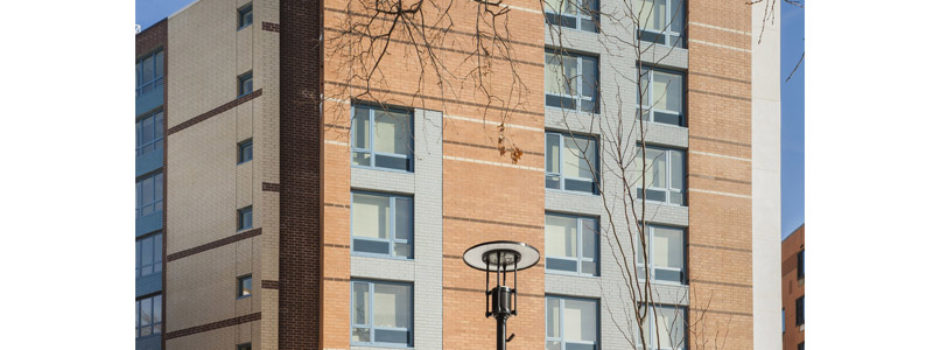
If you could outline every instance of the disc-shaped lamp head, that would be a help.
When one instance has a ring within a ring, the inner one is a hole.
[[[476,269],[486,271],[520,271],[536,265],[540,259],[540,254],[537,249],[524,243],[512,241],[492,241],[476,245],[466,250],[463,256],[464,262],[469,266]]]

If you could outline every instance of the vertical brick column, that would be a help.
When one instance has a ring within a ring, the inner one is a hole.
[[[278,345],[280,349],[320,349],[321,330],[320,313],[321,298],[323,210],[322,199],[322,119],[319,99],[322,91],[322,49],[320,42],[322,23],[322,2],[318,0],[283,0],[280,6],[280,112],[280,228]]]

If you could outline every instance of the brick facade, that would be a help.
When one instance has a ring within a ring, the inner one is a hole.
[[[798,275],[799,254],[805,249],[805,225],[801,225],[784,240],[782,244],[782,289],[782,303],[785,314],[784,319],[783,350],[797,350],[799,344],[803,344],[805,337],[804,325],[796,326],[796,300],[805,296],[805,288],[804,277]]]

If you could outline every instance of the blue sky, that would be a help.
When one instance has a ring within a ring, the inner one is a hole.
[[[781,65],[782,131],[781,159],[782,225],[782,236],[785,237],[804,222],[804,64],[800,66],[788,83],[785,80],[797,63],[804,49],[804,9],[782,2],[778,2],[782,7]],[[194,0],[136,0],[136,23],[145,29],[190,3]]]

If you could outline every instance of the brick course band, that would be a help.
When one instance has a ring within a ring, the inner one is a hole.
[[[730,179],[728,178],[719,177],[707,175],[697,174],[689,174],[689,176],[719,181],[737,183],[742,184],[746,184],[750,185],[751,183],[750,181]]]
[[[716,142],[734,145],[744,147],[750,148],[752,146],[748,143],[737,142],[735,141],[718,139],[706,137],[705,136],[689,135],[690,139],[696,139],[705,141]]]
[[[262,280],[261,287],[264,289],[279,289],[279,281],[273,280]]]
[[[262,191],[280,192],[280,185],[277,183],[273,183],[263,182],[262,185]]]
[[[244,103],[262,95],[262,88],[247,95],[238,98],[204,113],[183,122],[169,129],[166,135],[170,135],[192,126],[224,112]]]
[[[443,143],[471,147],[485,149],[494,150],[498,150],[498,147],[494,146],[476,144],[449,140],[443,140]],[[533,155],[543,157],[544,153],[536,151],[526,150],[522,150],[524,153],[524,155]]]
[[[445,290],[449,290],[463,292],[467,292],[478,293],[482,294],[486,292],[482,289],[465,288],[457,287],[452,287],[444,286],[443,289]],[[521,293],[516,293],[520,296],[538,298],[543,298],[546,296],[543,294]]]
[[[410,99],[424,99],[428,101],[432,101],[444,103],[449,103],[471,107],[476,107],[489,110],[504,112],[509,112],[534,116],[544,117],[544,111],[532,111],[520,109],[516,109],[501,107],[466,101],[429,95],[408,93],[392,90],[376,88],[374,87],[367,89],[367,87],[362,85],[349,84],[345,82],[332,81],[328,81],[324,83],[346,88],[354,89],[358,89],[363,91],[368,90],[380,93],[404,97]],[[540,63],[540,67],[544,66]]]
[[[251,314],[232,318],[207,324],[192,327],[166,333],[165,335],[165,339],[171,339],[196,334],[208,331],[237,325],[249,322],[261,320],[261,312]]]
[[[747,101],[751,101],[750,97],[737,96],[706,91],[693,89],[689,89],[688,92],[691,92],[703,94],[712,96],[738,100]]]
[[[469,218],[450,216],[443,216],[444,219],[456,220],[463,221],[481,223],[499,225],[517,227],[523,228],[538,229],[544,229],[544,226],[536,225],[530,225],[507,222],[488,220]]]
[[[698,247],[712,249],[716,249],[734,251],[750,253],[753,252],[749,249],[737,248],[721,246],[709,245],[693,243],[688,244],[694,247]]]
[[[166,261],[172,261],[220,247],[242,240],[261,235],[263,230],[259,228],[254,229],[243,232],[221,239],[175,253],[167,255]]]
[[[279,33],[280,31],[280,26],[278,23],[266,22],[262,22],[262,30],[267,31]]]

